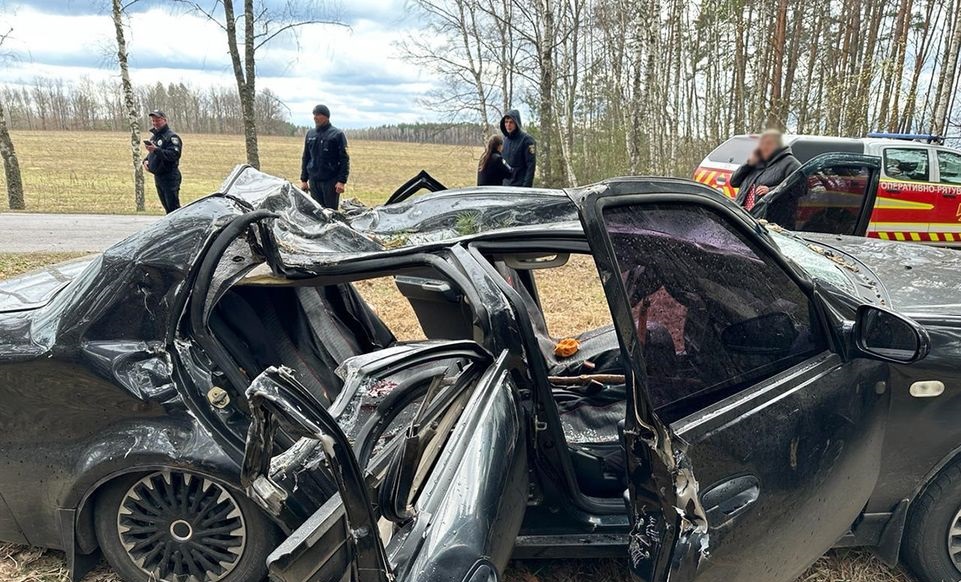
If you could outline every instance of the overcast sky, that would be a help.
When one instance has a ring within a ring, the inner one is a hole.
[[[293,123],[311,125],[310,108],[320,101],[332,109],[332,122],[342,127],[365,127],[391,123],[433,120],[434,116],[417,101],[433,87],[429,75],[402,60],[395,44],[409,34],[416,24],[405,14],[404,0],[344,0],[331,11],[349,27],[314,25],[278,39],[258,52],[258,89],[269,88],[289,106]],[[114,31],[108,12],[110,0],[0,0],[0,29],[14,28],[5,50],[13,51],[17,58],[0,69],[0,84],[28,81],[37,75],[68,80],[117,78],[116,67],[110,53],[115,50]],[[235,87],[222,30],[201,16],[190,14],[169,0],[142,0],[134,6],[129,22],[128,35],[131,72],[135,84],[182,82],[198,87],[214,85]],[[199,0],[202,5],[214,3],[210,0]]]

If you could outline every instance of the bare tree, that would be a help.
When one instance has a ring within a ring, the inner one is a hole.
[[[343,25],[331,13],[325,4],[313,1],[286,0],[282,3],[263,0],[242,0],[242,9],[238,17],[234,0],[215,0],[205,6],[194,0],[174,0],[186,5],[218,26],[225,34],[241,106],[247,163],[256,168],[260,167],[256,113],[256,56],[258,51],[273,40],[284,34],[309,25]],[[238,31],[238,23],[242,18],[242,25]]]
[[[10,209],[20,210],[25,208],[25,203],[22,179],[19,162],[13,142],[8,130],[4,104],[0,98],[0,156],[3,160],[7,192],[8,204]],[[0,50],[10,35],[13,29],[8,29],[5,33],[0,34]],[[6,54],[0,53],[0,60],[8,58]]]
[[[120,71],[124,108],[126,112],[130,135],[131,157],[134,181],[135,204],[137,211],[145,211],[144,178],[144,170],[142,164],[140,149],[140,113],[137,107],[128,67],[128,57],[123,18],[126,10],[140,0],[130,0],[125,3],[120,0],[112,0],[112,17],[115,30],[117,46],[117,60]]]

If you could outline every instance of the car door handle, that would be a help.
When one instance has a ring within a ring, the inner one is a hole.
[[[706,512],[709,524],[713,527],[728,522],[744,511],[759,498],[760,490],[758,478],[753,475],[742,475],[715,485],[710,488],[701,495],[702,504]]]

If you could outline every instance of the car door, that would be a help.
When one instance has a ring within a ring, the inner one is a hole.
[[[759,201],[752,210],[753,214],[790,230],[799,231],[862,236],[866,233],[877,194],[880,174],[880,157],[837,152],[820,155],[808,161]]]
[[[302,501],[295,488],[282,488],[276,475],[305,443],[316,443],[322,450],[322,461],[307,461],[334,481],[337,492],[301,523],[267,560],[271,579],[284,582],[353,580],[358,582],[415,581],[495,581],[510,554],[524,514],[528,490],[527,447],[518,396],[506,351],[496,359],[476,357],[455,341],[451,348],[433,347],[434,362],[443,362],[413,413],[393,429],[384,425],[377,435],[394,433],[372,457],[358,452],[375,448],[359,441],[352,443],[341,427],[367,405],[348,403],[337,420],[333,415],[338,403],[328,410],[285,369],[269,368],[253,382],[248,393],[253,421],[246,450],[242,482],[255,500],[280,519],[293,514]],[[276,456],[273,444],[278,427],[307,440]],[[391,389],[393,380],[389,377],[357,379],[365,394]],[[397,393],[383,402],[393,411],[404,403],[405,396]],[[388,367],[402,377],[407,371],[403,357]],[[431,364],[420,355],[411,353],[411,366]],[[376,420],[364,424],[376,427]]]
[[[880,148],[882,158],[883,174],[879,187],[878,199],[872,216],[870,229],[871,235],[882,239],[904,241],[928,241],[939,242],[943,237],[937,227],[938,223],[944,222],[946,210],[950,207],[950,218],[947,222],[953,222],[956,205],[946,205],[944,198],[938,195],[932,183],[932,149],[925,145],[907,141],[902,145],[886,145]],[[933,230],[934,238],[929,235]]]
[[[862,510],[876,481],[888,400],[886,363],[852,357],[840,331],[851,323],[829,324],[816,288],[780,255],[765,229],[732,204],[692,183],[665,179],[625,179],[573,193],[605,289],[628,370],[628,409],[624,430],[632,521],[629,545],[631,567],[639,579],[649,581],[789,582],[846,533]],[[645,358],[645,347],[658,337],[670,337],[675,347],[669,361],[653,367]],[[883,312],[907,327],[909,337],[918,326]]]

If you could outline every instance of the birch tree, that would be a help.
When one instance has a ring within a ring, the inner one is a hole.
[[[138,109],[129,72],[127,46],[123,20],[126,10],[139,0],[130,0],[124,4],[121,0],[112,0],[112,18],[115,30],[117,49],[117,61],[120,71],[122,98],[130,135],[130,146],[132,167],[134,183],[135,207],[138,212],[145,210],[144,178],[144,170],[142,164],[140,137],[141,133],[140,121],[141,115]]]
[[[256,114],[256,59],[258,51],[277,38],[309,25],[342,25],[333,15],[331,10],[323,3],[304,0],[288,0],[284,2],[265,0],[216,0],[205,5],[193,0],[175,0],[216,24],[225,34],[228,51],[240,101],[247,163],[259,169],[260,163]],[[241,3],[239,16],[235,5]]]
[[[20,210],[25,209],[25,203],[22,179],[18,157],[11,137],[8,130],[4,102],[0,97],[0,156],[3,160],[8,202],[9,209]],[[13,29],[9,29],[4,33],[0,34],[0,62],[12,57],[2,52],[3,46],[9,37]]]

